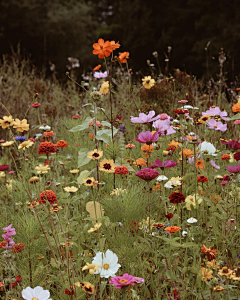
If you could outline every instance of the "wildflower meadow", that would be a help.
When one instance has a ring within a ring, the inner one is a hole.
[[[240,89],[237,82],[227,89],[232,98],[226,97],[227,84],[222,72],[224,62],[220,61],[220,76],[208,85],[201,80],[178,69],[172,74],[162,74],[157,51],[153,52],[154,65],[149,64],[149,73],[142,74],[131,69],[131,53],[121,47],[121,42],[99,40],[93,44],[92,55],[98,56],[99,64],[92,67],[92,72],[83,75],[83,81],[78,80],[75,70],[80,67],[77,59],[70,58],[66,84],[59,83],[56,78],[44,78],[29,62],[16,56],[3,60],[0,66],[0,192],[1,213],[0,222],[0,299],[15,300],[79,300],[84,299],[95,300],[160,299],[164,300],[223,299],[240,299],[240,229],[239,225],[240,173]]]

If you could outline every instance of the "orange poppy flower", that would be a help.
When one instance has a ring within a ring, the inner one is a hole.
[[[98,71],[101,67],[100,63],[99,65],[97,65],[94,69],[93,67],[93,71]]]
[[[228,154],[223,154],[221,157],[222,160],[225,160],[230,159],[230,155]]]
[[[129,52],[124,52],[119,55],[119,59],[120,63],[126,63],[126,60],[129,59]]]
[[[144,158],[139,158],[132,164],[135,164],[137,166],[146,166],[146,162]]]
[[[120,46],[119,42],[116,43],[115,41],[111,41],[110,43],[112,48],[112,52],[113,51],[120,47]]]
[[[232,111],[235,112],[240,112],[240,100],[232,106]]]
[[[171,148],[172,147],[179,148],[178,145],[182,145],[182,144],[173,140],[168,144]]]
[[[196,159],[195,167],[198,169],[198,168],[203,170],[205,167],[204,160],[202,160]]]
[[[186,157],[192,157],[193,155],[193,151],[189,149],[183,149],[183,155]],[[182,155],[182,152],[181,153]]]
[[[108,41],[105,42],[101,37],[98,41],[98,43],[94,43],[93,46],[94,50],[91,52],[95,55],[98,55],[99,58],[109,57],[112,51],[112,47],[110,42]]]
[[[165,230],[166,231],[170,233],[171,234],[176,232],[180,230],[181,230],[181,228],[176,226],[168,226],[170,227],[166,227]]]

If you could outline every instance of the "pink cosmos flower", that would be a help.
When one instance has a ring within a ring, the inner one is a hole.
[[[227,171],[231,173],[236,173],[240,172],[240,164],[236,165],[238,166],[229,166],[227,167]]]
[[[214,160],[210,160],[211,165],[216,169],[218,169],[219,171],[220,168],[221,167],[217,165]]]
[[[110,283],[114,285],[116,289],[120,289],[125,286],[132,285],[132,286],[136,284],[137,283],[143,283],[144,281],[144,279],[143,278],[135,277],[127,273],[125,273],[121,276],[116,276],[111,278],[109,282]]]
[[[162,113],[164,114],[161,114],[159,119],[161,120],[165,120],[169,118],[169,117],[166,113]]]
[[[225,111],[221,111],[219,107],[215,106],[217,107],[210,107],[209,110],[205,111],[207,112],[202,112],[203,117],[205,115],[216,116],[220,116],[221,118],[222,119],[226,121],[230,120],[229,119],[227,116],[227,112]]]
[[[6,232],[7,233],[2,235],[3,239],[7,242],[7,245],[6,246],[2,246],[3,249],[8,249],[12,248],[15,244],[15,243],[10,237],[14,235],[16,235],[16,233],[15,228],[12,228],[12,224],[11,224],[7,227],[3,228],[4,232],[5,230]]]
[[[173,127],[170,123],[170,116],[168,119],[162,120],[158,120],[154,122],[153,123],[153,127],[158,131],[159,135],[165,135],[167,136],[171,134],[176,133],[176,132],[173,128]]]
[[[220,185],[227,185],[228,183],[228,181],[224,181],[220,182]]]
[[[160,175],[160,174],[157,170],[149,168],[146,168],[142,169],[135,174],[137,176],[142,179],[147,180],[145,181],[149,181],[156,178],[156,177]]]
[[[159,135],[156,131],[153,135],[150,131],[144,131],[146,132],[141,132],[138,137],[139,138],[134,138],[140,143],[145,143],[150,144],[157,141],[159,139]]]
[[[235,119],[234,124],[238,124],[239,125],[240,124],[240,120],[236,120]]]
[[[221,121],[217,121],[213,119],[210,119],[206,124],[208,125],[209,129],[213,129],[223,131],[221,132],[225,132],[227,129],[227,124],[223,124]]]
[[[164,163],[164,164],[158,159],[156,159],[153,165],[149,167],[152,168],[169,168],[174,167],[179,163],[170,160],[166,160]]]
[[[145,113],[141,113],[140,112],[139,117],[135,117],[131,116],[131,122],[134,123],[145,123],[152,122],[158,119],[159,119],[160,115],[157,115],[157,116],[153,118],[154,114],[155,116],[155,110],[154,112],[153,110],[149,112],[148,115],[144,114]]]

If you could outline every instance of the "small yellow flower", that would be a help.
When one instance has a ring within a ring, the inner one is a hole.
[[[199,275],[201,276],[203,282],[204,281],[208,281],[212,278],[214,277],[212,275],[213,271],[206,268],[202,267]]]
[[[35,143],[29,140],[27,141],[25,141],[21,143],[18,147],[18,149],[22,149],[25,150],[25,149],[30,147]]]
[[[150,77],[152,76],[145,76],[142,80],[143,82],[142,83],[145,88],[148,89],[152,88],[155,84],[155,80]]]
[[[95,160],[100,160],[98,159],[102,158],[103,154],[103,151],[95,149],[92,151],[88,152],[88,153],[87,157],[92,159]]]
[[[85,179],[84,178],[83,184],[86,186],[97,186],[98,182],[99,181],[96,181],[94,177],[89,177]]]
[[[73,186],[69,187],[62,188],[65,189],[63,190],[70,193],[74,193],[78,191],[78,188],[77,188]]]
[[[44,166],[45,165],[41,164],[40,165],[35,167],[35,169],[36,169],[38,174],[48,173],[48,170],[50,170],[50,167],[48,165]]]
[[[14,144],[15,141],[8,141],[4,143],[1,143],[1,146],[6,147],[8,147]]]
[[[233,270],[228,269],[228,267],[224,266],[226,267],[224,267],[218,271],[218,274],[222,276],[226,276],[228,278],[233,274]]]
[[[199,197],[199,196],[197,193],[195,198],[195,194],[191,195],[190,195],[186,197],[185,201],[187,210],[191,210],[191,204],[195,210],[196,206],[196,201],[198,204],[202,203],[203,199]]]
[[[13,128],[14,128],[18,129],[16,130],[20,132],[28,131],[29,129],[29,124],[27,124],[27,120],[25,119],[24,119],[20,121],[17,117],[13,123]]]
[[[126,189],[116,188],[117,189],[113,189],[113,190],[110,194],[112,197],[114,195],[119,196],[121,194],[126,192],[127,190]]]
[[[77,169],[73,169],[69,171],[71,174],[75,174],[79,173],[79,170]]]
[[[89,264],[88,262],[82,269],[82,271],[89,270],[89,272],[92,276],[94,273],[95,272],[99,271],[98,267],[101,267],[101,265],[97,263]]]
[[[2,128],[3,129],[9,128],[8,127],[13,125],[14,120],[13,120],[12,116],[3,116],[3,119],[0,119],[0,125]]]
[[[88,233],[97,232],[100,228],[102,225],[102,223],[95,223],[94,226],[94,228],[90,228],[88,231]]]
[[[115,165],[113,160],[109,160],[105,159],[101,161],[100,164],[99,170],[102,171],[106,172],[107,173],[114,173],[115,169]]]
[[[40,180],[40,178],[38,176],[34,176],[30,178],[29,181],[29,182],[33,184],[39,182]]]
[[[100,92],[104,95],[106,95],[109,91],[109,81],[104,81],[101,86],[100,88]]]

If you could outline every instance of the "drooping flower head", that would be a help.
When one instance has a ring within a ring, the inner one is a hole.
[[[152,122],[159,119],[160,115],[157,115],[157,116],[153,118],[154,114],[155,116],[155,112],[156,111],[153,110],[149,111],[148,115],[144,114],[146,113],[141,113],[140,112],[139,117],[135,117],[131,116],[131,122],[134,123],[145,123]]]

